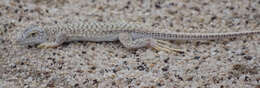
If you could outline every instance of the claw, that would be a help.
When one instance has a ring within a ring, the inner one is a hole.
[[[169,49],[157,46],[155,46],[151,48],[155,48],[153,49],[160,51],[171,52],[171,50],[169,50]]]
[[[171,45],[172,44],[166,41],[160,40],[155,40],[159,43],[164,44],[168,46],[169,46]]]
[[[158,46],[162,47],[174,52],[184,52],[184,50],[172,48],[169,47],[161,44],[158,44]]]

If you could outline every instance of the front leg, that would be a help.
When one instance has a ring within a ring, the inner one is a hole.
[[[144,47],[151,47],[155,49],[160,51],[160,50],[168,52],[184,52],[183,50],[171,48],[166,46],[170,44],[169,43],[165,41],[161,40],[157,40],[152,38],[141,38],[134,40],[133,41],[132,35],[131,35],[127,33],[120,33],[119,35],[119,39],[120,41],[126,48],[131,49],[136,49]]]
[[[50,41],[52,42],[49,41],[42,43],[36,47],[41,48],[56,48],[57,47],[66,41],[68,38],[66,35],[66,34],[61,33],[59,34],[55,37],[55,41]]]

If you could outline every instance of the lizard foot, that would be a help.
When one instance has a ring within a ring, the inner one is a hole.
[[[176,52],[183,53],[184,51],[184,50],[167,47],[171,45],[170,43],[162,40],[157,40],[156,39],[155,44],[152,44],[152,48],[153,48],[160,51],[172,52]]]

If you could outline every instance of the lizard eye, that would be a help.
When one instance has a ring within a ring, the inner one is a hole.
[[[31,36],[34,37],[38,34],[36,33],[31,33]]]

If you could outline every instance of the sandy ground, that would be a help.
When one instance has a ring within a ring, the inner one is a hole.
[[[181,32],[218,33],[231,32],[260,30],[260,0],[0,0],[0,88],[44,88],[48,87],[61,88],[90,88],[94,87],[105,88],[115,87],[122,88],[157,88],[161,87],[166,88],[187,88],[194,87],[203,88],[207,87],[226,88],[245,88],[260,87],[260,36],[246,36],[237,38],[229,39],[206,41],[171,41],[172,47],[182,49],[186,51],[185,53],[169,53],[162,51],[156,51],[149,48],[144,48],[131,51],[126,49],[118,42],[105,42],[101,43],[85,42],[75,42],[66,44],[54,49],[39,49],[35,47],[24,47],[16,44],[15,39],[20,31],[31,25],[53,25],[61,23],[90,22],[138,22],[151,25],[158,30],[170,30],[173,32]]]

